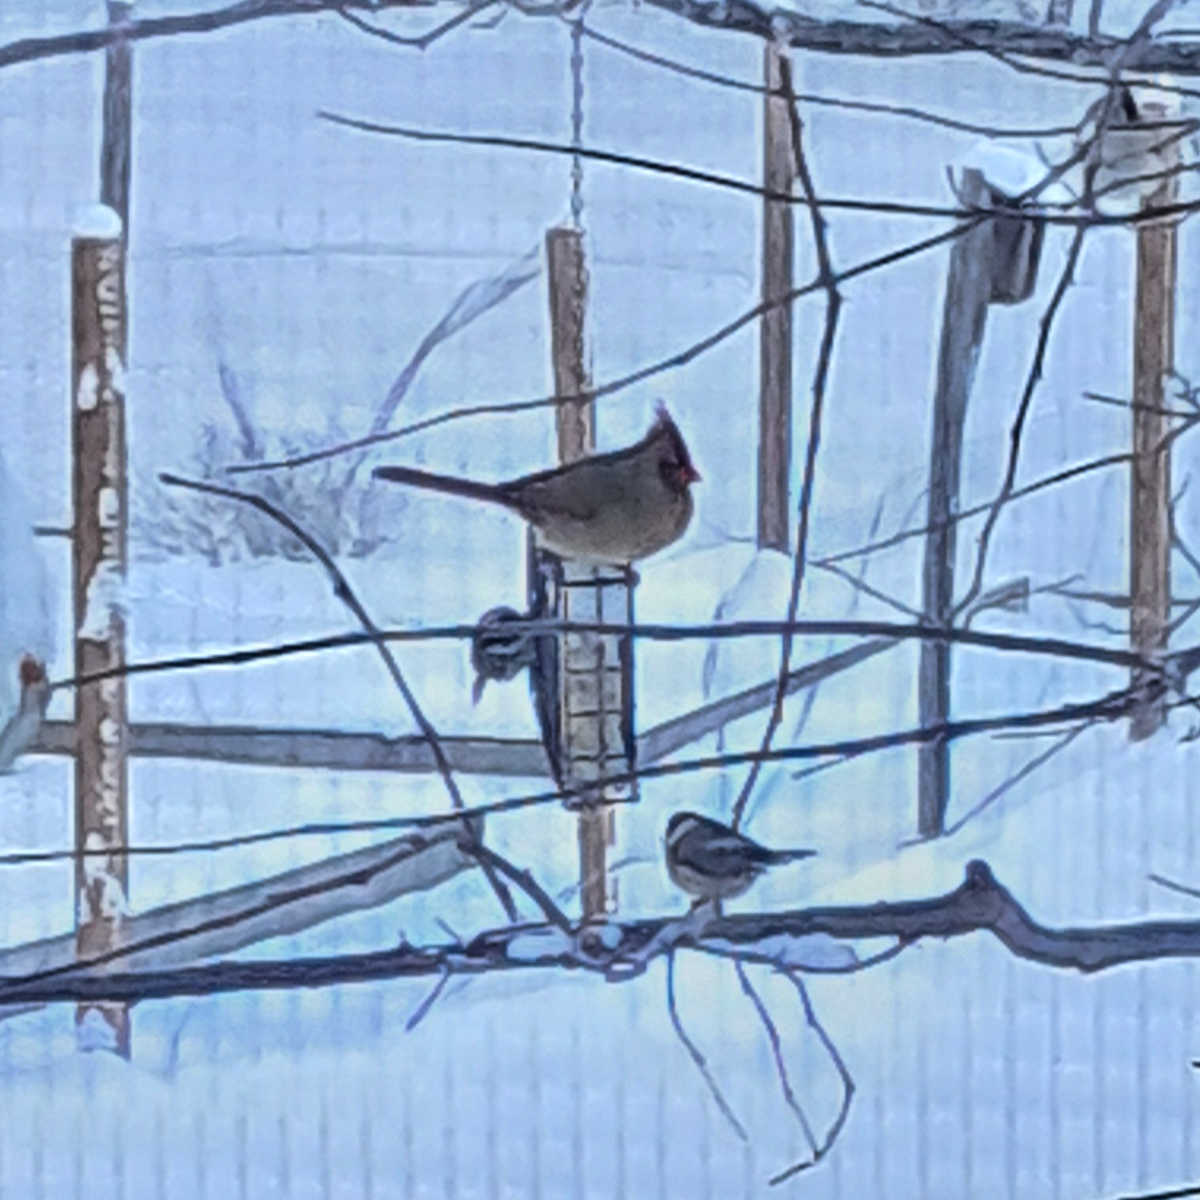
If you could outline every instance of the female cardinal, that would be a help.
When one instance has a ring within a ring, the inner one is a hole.
[[[499,504],[509,509],[536,528],[542,546],[563,557],[593,563],[624,564],[649,556],[676,541],[687,528],[694,509],[689,486],[699,480],[680,431],[660,404],[657,418],[647,434],[632,446],[498,484],[490,484],[399,466],[378,467],[373,473],[378,478]]]

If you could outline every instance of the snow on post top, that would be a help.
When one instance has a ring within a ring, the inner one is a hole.
[[[121,238],[123,230],[121,217],[113,208],[101,204],[85,207],[77,216],[73,229],[73,238],[101,240],[117,240]]]

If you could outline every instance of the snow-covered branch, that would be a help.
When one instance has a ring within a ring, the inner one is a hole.
[[[548,923],[512,925],[479,934],[468,942],[417,947],[406,944],[369,953],[282,960],[220,962],[198,967],[113,973],[84,972],[38,983],[10,977],[0,981],[0,1002],[15,1004],[92,1000],[130,1001],[255,989],[284,989],[429,976],[559,968],[592,971],[615,983],[639,976],[653,959],[679,949],[791,968],[836,971],[865,968],[848,943],[863,939],[893,938],[905,946],[924,938],[944,939],[990,931],[1017,957],[1058,969],[1092,973],[1135,962],[1200,957],[1200,921],[1157,920],[1057,929],[1039,924],[994,876],[986,863],[977,860],[968,864],[963,883],[949,893],[928,899],[705,917],[701,914],[589,925],[567,932]]]
[[[146,969],[195,963],[233,952],[269,938],[295,934],[340,916],[386,904],[403,895],[433,888],[475,863],[460,847],[461,823],[456,819],[355,851],[326,858],[255,882],[173,903],[127,917],[123,923],[123,945],[105,961],[120,961],[125,969]],[[75,932],[69,932],[0,951],[0,977],[50,980],[79,970]],[[482,831],[481,819],[471,821],[477,837]]]

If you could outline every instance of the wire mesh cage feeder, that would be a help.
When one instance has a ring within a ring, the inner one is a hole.
[[[553,774],[561,787],[579,789],[565,804],[576,809],[588,802],[624,802],[637,800],[637,783],[629,778],[636,768],[633,685],[633,635],[613,631],[565,630],[539,637],[532,685],[544,743]],[[563,559],[536,544],[530,535],[527,564],[529,615],[569,623],[632,626],[637,575],[629,566],[600,566]]]

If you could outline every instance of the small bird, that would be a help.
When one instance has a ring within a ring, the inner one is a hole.
[[[766,848],[721,822],[690,811],[673,813],[665,832],[666,862],[669,876],[676,885],[701,901],[733,898],[745,892],[762,872],[771,867],[813,856],[818,852],[811,849],[774,850]]]
[[[529,690],[552,778],[561,787],[564,783],[559,758],[559,717],[554,682],[557,678],[558,646],[555,635],[505,628],[513,622],[537,618],[544,615],[544,609],[531,612],[528,617],[507,606],[499,606],[487,611],[480,619],[471,646],[471,661],[476,673],[472,691],[473,703],[478,703],[489,681],[506,682],[516,678],[522,671],[529,670]]]
[[[378,478],[502,505],[536,528],[541,546],[565,558],[601,564],[626,564],[656,553],[681,537],[692,518],[694,503],[689,487],[700,480],[680,431],[661,404],[654,424],[639,442],[620,450],[584,458],[565,465],[495,485],[401,466],[379,466],[372,474]]]
[[[497,606],[484,613],[479,619],[471,645],[471,662],[476,675],[472,691],[473,703],[478,704],[488,681],[506,682],[516,678],[521,672],[534,666],[537,659],[537,636],[526,629],[510,629],[511,623],[526,621],[526,617],[510,607]]]
[[[0,732],[0,771],[9,769],[13,763],[34,741],[39,731],[49,701],[51,689],[42,663],[29,653],[21,658],[18,669],[20,688],[19,707]]]

